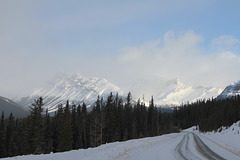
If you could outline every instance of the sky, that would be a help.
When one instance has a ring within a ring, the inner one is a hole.
[[[60,73],[72,74],[79,73],[85,76],[105,78],[115,85],[126,89],[135,84],[148,85],[143,82],[168,80],[178,78],[185,84],[195,85],[214,86],[223,88],[230,83],[240,80],[240,20],[239,0],[181,0],[170,0],[166,1],[160,0],[136,0],[126,1],[104,0],[100,1],[92,0],[85,1],[81,0],[34,0],[0,0],[0,96],[11,98],[30,94],[33,89],[42,87]]]

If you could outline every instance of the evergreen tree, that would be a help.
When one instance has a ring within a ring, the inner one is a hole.
[[[6,156],[10,157],[13,156],[14,152],[13,154],[13,143],[15,131],[14,130],[15,126],[14,123],[14,118],[12,113],[11,113],[8,119],[6,127],[6,143],[5,141],[6,147]]]
[[[78,134],[77,119],[77,111],[76,106],[74,103],[72,106],[72,114],[71,112],[72,120],[72,130],[73,134],[72,132],[73,136],[72,147],[73,149],[77,149]]]
[[[104,131],[104,140],[107,142],[112,142],[114,141],[114,137],[116,133],[116,128],[115,124],[116,124],[114,112],[113,98],[112,91],[108,97],[106,105],[104,108],[104,122],[105,126]]]
[[[51,123],[51,118],[48,112],[48,110],[46,110],[46,113],[44,119],[44,153],[49,153],[51,152],[53,148],[51,147],[53,146],[52,141],[52,133],[51,126],[52,128]]]
[[[59,104],[58,107],[58,109],[53,119],[52,126],[52,134],[53,152],[56,153],[54,152],[59,152],[60,150],[60,143],[62,136],[62,126],[64,117],[63,114],[63,108],[62,104]]]
[[[131,100],[132,96],[131,98],[131,93],[129,92],[127,97],[127,101],[124,108],[125,114],[124,112],[125,116],[125,140],[131,139],[132,137],[132,132],[133,134],[132,129],[133,128],[132,124],[133,126],[132,121],[132,105]]]
[[[69,106],[69,101],[67,101],[66,106],[64,110],[63,119],[62,131],[62,135],[60,145],[60,151],[68,151],[72,149],[72,140],[73,136],[72,131],[72,119]]]
[[[5,136],[5,125],[4,116],[4,112],[2,112],[0,126],[0,158],[6,157],[5,156],[5,141],[6,143]]]
[[[35,102],[31,105],[34,107],[30,107],[30,124],[28,133],[29,147],[29,153],[33,153],[37,154],[44,153],[43,134],[43,118],[42,114],[43,110],[42,106],[44,105],[42,97],[38,98],[40,99],[35,100]]]
[[[82,137],[83,129],[83,122],[82,124],[83,119],[82,108],[80,104],[77,106],[77,115],[76,122],[77,120],[76,125],[76,134],[75,132],[76,136],[76,139],[75,144],[77,149],[80,148],[84,147],[83,146],[83,135]]]
[[[90,129],[91,139],[91,146],[95,147],[96,146],[100,145],[101,143],[101,111],[100,100],[99,95],[96,102],[96,104],[93,108],[91,114],[91,125]]]
[[[124,110],[123,105],[123,100],[121,98],[118,100],[117,111],[117,119],[118,125],[117,123],[118,128],[119,129],[117,129],[119,133],[118,132],[119,136],[119,139],[117,140],[122,141],[124,140],[125,124]]]
[[[154,108],[154,104],[153,95],[150,102],[149,101],[148,116],[148,136],[154,136],[154,126],[155,128],[154,123],[154,118],[155,114],[154,116],[155,111]]]
[[[83,148],[88,148],[89,146],[89,125],[87,124],[88,120],[87,122],[88,118],[87,113],[87,108],[85,103],[83,103],[82,108],[82,128],[83,126],[82,133],[82,140]]]

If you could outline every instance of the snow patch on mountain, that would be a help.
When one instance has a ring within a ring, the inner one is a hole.
[[[76,74],[72,76],[68,76],[64,75],[52,88],[48,89],[37,89],[28,97],[22,98],[18,100],[19,101],[17,102],[26,107],[30,107],[34,100],[42,96],[44,101],[44,109],[48,108],[48,112],[53,112],[57,110],[57,105],[61,104],[65,104],[68,99],[71,103],[73,103],[78,104],[84,102],[88,105],[90,105],[96,101],[98,95],[102,97],[104,97],[108,96],[110,92],[117,93],[117,92],[121,93],[120,88],[104,79],[96,78],[88,78],[84,77],[79,74]]]
[[[230,98],[237,95],[240,95],[240,81],[236,82],[235,82],[226,87],[223,91],[217,98],[218,99],[223,99]]]
[[[196,86],[186,85],[181,82],[177,77],[176,79],[170,80],[160,84],[156,83],[158,82],[152,83],[151,83],[153,87],[148,87],[151,88],[146,91],[150,90],[152,92],[148,92],[151,94],[143,94],[147,97],[149,97],[153,96],[155,104],[163,106],[180,106],[178,105],[194,102],[199,99],[203,99],[216,98],[222,91],[222,89],[213,87]],[[147,100],[146,103],[148,103]]]
[[[40,96],[43,97],[44,103],[44,109],[48,108],[48,112],[53,112],[57,110],[59,104],[65,104],[67,100],[75,104],[85,103],[90,107],[96,100],[98,95],[106,100],[111,91],[114,96],[117,92],[123,99],[127,97],[127,92],[122,90],[117,86],[109,82],[105,79],[95,78],[88,78],[84,77],[80,74],[76,74],[72,76],[65,75],[60,77],[57,83],[53,83],[52,86],[47,89],[46,88],[36,89],[30,96],[18,99],[16,101],[23,106],[27,107],[31,106],[35,99],[39,98]],[[222,90],[218,88],[210,87],[197,86],[185,85],[178,79],[172,79],[174,80],[162,81],[154,80],[132,85],[129,89],[133,96],[132,98],[134,103],[138,98],[143,97],[140,102],[144,102],[147,106],[151,96],[153,96],[155,104],[167,107],[171,106],[178,106],[182,104],[189,102],[193,102],[199,99],[205,99],[214,98],[220,94]]]

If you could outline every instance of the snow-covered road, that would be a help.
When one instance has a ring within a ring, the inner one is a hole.
[[[194,133],[188,132],[186,132],[183,138],[180,143],[179,143],[175,149],[175,153],[176,159],[185,160],[196,160],[205,159],[216,160],[214,159],[220,160],[224,160],[226,159],[222,157],[210,149],[199,137],[199,136]],[[194,144],[192,147],[191,143],[195,143]]]
[[[214,160],[240,160],[240,136],[239,132],[232,134],[227,134],[205,133],[205,134],[194,131],[194,132],[188,130],[180,133],[176,133],[168,134],[156,137],[146,138],[131,140],[124,142],[118,142],[106,144],[95,148],[83,149],[77,150],[61,153],[50,154],[44,155],[31,155],[14,157],[10,158],[6,158],[5,160],[80,160],[78,159],[85,160],[162,160],[203,160],[207,159]]]

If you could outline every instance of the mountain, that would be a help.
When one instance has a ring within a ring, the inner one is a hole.
[[[50,88],[46,89],[38,89],[33,92],[30,96],[18,99],[17,102],[25,107],[29,107],[33,103],[36,98],[43,97],[44,103],[44,108],[48,108],[48,112],[53,112],[57,110],[57,105],[61,104],[65,104],[67,100],[76,104],[84,102],[90,107],[96,100],[98,95],[105,100],[111,91],[114,94],[119,93],[119,97],[123,97],[124,101],[127,96],[127,92],[123,92],[119,87],[111,83],[105,79],[95,78],[88,78],[84,77],[78,74],[71,76],[63,76],[54,84]],[[132,85],[132,88],[129,88],[133,96],[133,104],[140,96],[141,98],[140,94],[145,96],[147,100],[142,99],[148,106],[148,101],[153,95],[155,104],[160,105],[164,108],[169,108],[169,106],[175,106],[180,105],[184,103],[196,101],[198,99],[206,99],[214,97],[214,98],[221,93],[222,90],[218,88],[210,87],[197,86],[185,85],[178,79],[163,82],[155,80],[151,82],[144,82],[148,85],[143,85],[143,83],[137,84]]]
[[[71,104],[73,101],[76,105],[77,104],[84,102],[88,105],[90,105],[96,101],[98,95],[101,97],[107,97],[110,93],[111,92],[115,93],[120,92],[121,94],[120,88],[104,79],[96,78],[88,78],[84,77],[79,74],[76,74],[72,76],[67,76],[65,75],[61,77],[57,83],[50,87],[50,89],[38,89],[33,92],[30,96],[22,98],[17,100],[17,102],[23,106],[28,107],[33,103],[34,99],[36,99],[40,97],[40,96],[43,97],[44,105],[44,109],[48,108],[48,112],[53,112],[57,110],[57,105],[61,104],[65,104],[67,100],[69,100]]]
[[[29,111],[25,108],[21,106],[13,101],[4,97],[1,97],[0,95],[0,112],[4,111],[5,118],[9,116],[12,111],[14,117],[17,118],[25,117],[29,115]]]
[[[154,102],[159,105],[163,107],[176,106],[190,102],[194,102],[198,99],[208,99],[213,97],[214,98],[216,97],[221,93],[222,89],[213,87],[195,86],[188,85],[184,85],[179,79],[173,79],[160,84],[159,85],[157,81],[152,83],[152,87],[145,87],[148,88],[144,91],[150,91],[149,94],[145,94],[145,96],[149,97],[152,95],[154,98]]]
[[[240,95],[240,81],[236,82],[235,82],[227,86],[223,91],[217,98],[217,99],[221,99],[230,98],[233,96]]]

